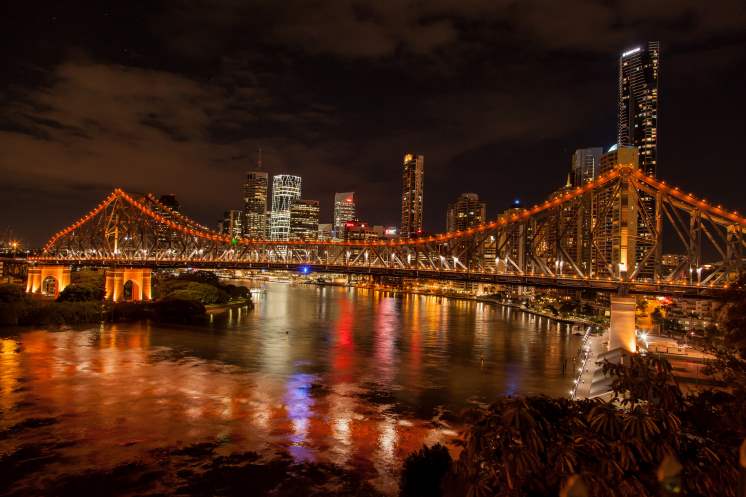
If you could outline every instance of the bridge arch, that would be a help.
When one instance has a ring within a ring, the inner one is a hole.
[[[41,292],[43,295],[54,296],[58,295],[58,291],[59,283],[57,279],[52,275],[48,275],[43,279],[41,287]]]
[[[140,286],[132,279],[128,279],[123,285],[122,298],[123,301],[137,301],[142,300],[142,294]]]

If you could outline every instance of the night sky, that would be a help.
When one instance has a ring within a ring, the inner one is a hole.
[[[746,208],[746,3],[742,0],[622,1],[556,0],[302,1],[252,2],[240,0],[131,2],[8,2],[0,27],[2,64],[0,91],[0,235],[10,226],[20,238],[37,245],[90,209],[116,186],[136,192],[175,193],[187,214],[212,227],[224,209],[241,207],[243,172],[253,168],[258,145],[264,150],[264,166],[271,174],[291,173],[303,176],[303,197],[322,201],[322,222],[330,222],[334,191],[358,191],[360,218],[375,224],[399,224],[401,156],[408,151],[425,155],[425,228],[435,233],[444,229],[446,204],[462,192],[474,191],[487,200],[490,218],[518,197],[527,202],[539,200],[564,183],[574,148],[611,145],[616,140],[616,102],[619,53],[649,39],[662,41],[662,76],[658,176],[742,213]]]

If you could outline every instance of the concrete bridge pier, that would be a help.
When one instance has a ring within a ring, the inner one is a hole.
[[[612,295],[611,300],[611,306],[610,325],[608,335],[608,344],[605,352],[600,353],[595,357],[590,357],[585,366],[591,371],[591,382],[588,397],[601,396],[611,391],[612,378],[604,376],[601,365],[605,360],[617,364],[623,363],[631,355],[637,352],[635,319],[636,301],[635,297]]]
[[[105,298],[114,302],[125,301],[140,301],[152,299],[152,270],[147,268],[107,268],[105,271]]]

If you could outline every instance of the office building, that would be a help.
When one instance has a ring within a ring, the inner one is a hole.
[[[404,157],[403,163],[402,186],[402,220],[400,228],[400,238],[411,238],[422,234],[423,230],[424,162],[424,156],[407,153]]]
[[[333,223],[320,223],[318,226],[318,240],[323,241],[327,241],[332,239],[333,233]]]
[[[345,223],[356,218],[356,199],[355,192],[343,192],[339,193],[335,193],[334,202],[333,225],[336,238],[342,238],[342,234],[344,229]]]
[[[451,232],[451,231],[464,230],[484,223],[486,219],[486,203],[479,200],[478,194],[474,193],[463,193],[452,203],[448,205],[446,219],[446,231]]]
[[[595,179],[598,174],[600,158],[604,150],[600,147],[579,149],[574,152],[572,157],[571,172],[572,186],[575,187],[581,186]]]
[[[290,210],[290,239],[297,240],[316,240],[319,236],[319,201],[315,200],[297,199],[292,202]]]
[[[267,211],[268,189],[268,173],[263,171],[251,171],[246,173],[246,181],[243,186],[244,216],[244,235],[253,239],[263,239],[267,237],[268,226]]]
[[[655,175],[657,167],[658,120],[659,104],[660,48],[659,42],[648,42],[647,44],[626,51],[621,55],[619,63],[618,130],[617,146],[635,146],[639,152],[639,167],[646,175]]]
[[[243,216],[243,212],[239,210],[229,210],[224,212],[223,218],[218,225],[218,231],[224,234],[227,234],[236,239],[241,237],[243,232],[242,220]]]
[[[301,177],[292,175],[282,174],[273,176],[272,195],[272,200],[270,224],[270,238],[273,240],[288,240],[290,236],[290,209],[293,202],[301,197]]]
[[[621,55],[619,65],[618,132],[618,146],[635,146],[639,153],[639,167],[645,174],[655,176],[657,172],[658,152],[659,87],[660,71],[660,42],[648,42],[647,44],[627,50]],[[660,253],[646,259],[645,254],[655,246],[651,219],[655,218],[655,199],[642,192],[640,199],[641,208],[638,215],[638,238],[636,260],[640,267],[639,276],[645,278],[653,278],[656,264],[660,262]]]
[[[623,273],[631,274],[637,266],[636,255],[638,241],[638,210],[633,188],[627,187],[617,189],[614,182],[598,190],[595,195],[592,214],[595,224],[592,259],[593,277],[618,277]],[[626,146],[619,147],[614,145],[600,159],[600,174],[623,165],[638,168],[638,151],[636,147]]]

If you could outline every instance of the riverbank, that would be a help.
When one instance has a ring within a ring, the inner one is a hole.
[[[352,285],[334,285],[337,286],[348,286],[354,288],[368,289],[382,292],[429,296],[460,300],[473,301],[510,307],[518,310],[524,312],[549,319],[560,323],[587,326],[601,327],[608,326],[608,323],[601,323],[584,317],[563,315],[557,315],[545,312],[514,303],[487,296],[477,296],[454,292],[436,291],[421,291],[410,289],[405,290],[397,288],[383,288],[373,285],[366,284],[360,285],[350,284]],[[316,284],[310,281],[309,284]]]

